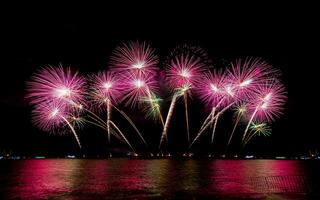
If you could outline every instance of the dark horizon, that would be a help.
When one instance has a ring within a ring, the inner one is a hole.
[[[259,57],[282,71],[281,79],[285,86],[288,93],[288,99],[282,116],[272,124],[272,135],[268,137],[261,137],[250,144],[245,150],[251,154],[272,156],[273,155],[301,155],[320,148],[319,137],[313,127],[317,125],[313,116],[318,113],[311,107],[317,99],[312,88],[315,79],[317,63],[313,61],[311,46],[316,46],[318,40],[315,28],[307,22],[302,22],[290,13],[285,13],[280,9],[273,12],[271,17],[269,11],[254,12],[256,18],[252,19],[250,15],[243,15],[236,18],[223,17],[222,22],[204,10],[205,5],[191,16],[172,10],[159,20],[158,13],[148,13],[154,21],[150,23],[138,21],[145,15],[139,14],[132,16],[130,12],[124,18],[116,18],[112,12],[105,15],[89,18],[79,16],[80,12],[73,15],[67,11],[63,12],[58,17],[51,15],[55,12],[33,11],[35,12],[17,10],[19,15],[6,21],[3,26],[5,55],[2,63],[1,90],[0,100],[3,107],[1,118],[1,130],[0,151],[11,151],[15,154],[22,155],[65,155],[71,153],[79,154],[79,148],[71,135],[63,136],[54,136],[39,130],[31,124],[30,116],[31,108],[25,98],[25,83],[36,70],[47,65],[57,65],[70,66],[84,75],[106,69],[111,52],[118,44],[131,40],[147,41],[155,48],[162,62],[171,49],[178,45],[187,43],[197,45],[206,50],[212,59],[214,66],[222,67],[239,58],[254,57]],[[99,129],[86,127],[78,133],[84,146],[82,153],[89,155],[101,155],[107,152],[107,138],[105,133]],[[181,152],[187,149],[182,102],[179,102],[174,119],[171,124],[169,132],[170,141],[169,146],[170,152]],[[222,123],[218,125],[216,145],[212,148],[204,136],[193,148],[195,152],[223,152],[223,134],[229,133],[232,127],[231,118],[231,113],[227,113]],[[135,121],[153,150],[157,149],[162,127],[149,120],[142,120],[135,116]],[[190,106],[190,122],[192,138],[205,117],[204,108],[195,95]],[[131,138],[138,151],[146,151],[138,137]],[[126,149],[126,145],[118,143],[115,138],[113,148]],[[130,116],[133,117],[133,112],[126,108]],[[164,113],[168,111],[168,103],[166,103]],[[135,111],[140,114],[142,119],[144,113]],[[115,114],[115,119],[122,120]]]

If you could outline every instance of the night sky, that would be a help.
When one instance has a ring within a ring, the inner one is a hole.
[[[2,52],[0,85],[1,89],[0,98],[1,106],[0,151],[26,155],[64,155],[70,153],[80,153],[73,136],[51,136],[34,128],[30,121],[31,109],[25,98],[25,83],[36,70],[47,64],[69,66],[79,71],[84,75],[107,69],[110,54],[119,43],[131,40],[147,41],[155,48],[162,63],[171,49],[178,45],[186,43],[200,46],[207,51],[215,67],[223,68],[238,58],[253,57],[260,57],[282,71],[282,79],[288,91],[288,99],[283,115],[272,126],[272,137],[254,140],[246,151],[263,155],[298,155],[320,147],[319,132],[316,128],[317,124],[318,97],[315,96],[319,89],[313,89],[316,85],[318,62],[315,62],[318,50],[313,48],[319,46],[319,35],[311,12],[303,16],[299,14],[304,8],[297,5],[258,5],[254,8],[230,8],[229,6],[189,5],[175,4],[177,5],[153,5],[149,7],[104,5],[103,9],[95,10],[85,6],[81,9],[73,7],[69,8],[46,6],[42,8],[10,7],[1,20],[1,45]],[[107,149],[107,138],[105,132],[89,126],[79,132],[84,147],[83,152],[92,155],[104,154]],[[169,132],[170,143],[168,148],[172,151],[184,151],[187,147],[185,130],[183,104],[179,102]],[[153,150],[157,148],[162,126],[156,125],[150,120],[143,120],[143,112],[126,110],[135,121]],[[209,147],[208,138],[204,136],[195,146],[194,151],[205,152],[212,150],[219,152],[223,149],[224,133],[231,133],[231,113],[227,113],[218,126],[215,148]],[[194,136],[205,116],[205,109],[194,95],[190,108],[190,117],[191,135]],[[135,135],[129,138],[136,148],[142,151],[146,150]],[[126,131],[130,131],[116,113],[114,117]],[[120,151],[127,148],[116,141],[112,147]],[[165,113],[170,103],[166,102]]]

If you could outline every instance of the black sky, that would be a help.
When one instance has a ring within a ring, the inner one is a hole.
[[[284,115],[272,125],[273,132],[271,137],[256,141],[250,148],[251,151],[263,154],[296,154],[320,147],[319,133],[316,129],[318,97],[316,95],[317,69],[319,65],[316,61],[319,42],[316,19],[313,13],[301,5],[250,5],[254,7],[243,5],[198,5],[182,3],[162,5],[158,4],[141,6],[124,4],[122,5],[104,5],[97,10],[85,5],[81,8],[62,5],[37,7],[17,6],[6,8],[1,21],[1,46],[3,59],[1,63],[0,96],[1,108],[0,150],[13,152],[19,154],[64,154],[78,151],[76,144],[71,136],[60,137],[56,136],[49,136],[33,127],[30,121],[30,108],[24,98],[25,81],[40,67],[48,64],[70,66],[84,74],[93,73],[106,68],[111,51],[121,42],[131,40],[144,40],[150,42],[163,60],[171,48],[183,43],[196,44],[207,50],[216,66],[223,66],[231,61],[248,56],[261,57],[283,72],[282,79],[288,90],[288,102],[285,106]],[[105,136],[102,131],[91,128],[82,129],[80,136],[85,146],[85,152],[92,154],[102,154],[106,149]],[[174,151],[184,150],[186,146],[183,121],[184,117],[181,103],[172,124],[170,149]],[[150,121],[144,123],[137,119],[138,124],[152,145],[156,147],[161,130]],[[200,120],[204,118],[202,105],[195,98],[190,111],[193,134],[199,126]],[[226,116],[219,129],[221,136],[230,129],[230,117]],[[197,146],[196,151],[205,151],[209,149]],[[219,145],[215,149],[219,152]],[[209,144],[203,141],[204,146]]]

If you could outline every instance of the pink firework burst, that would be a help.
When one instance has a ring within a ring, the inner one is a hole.
[[[130,105],[134,108],[137,104],[144,103],[143,99],[147,97],[149,97],[156,92],[158,88],[158,84],[155,77],[151,74],[145,74],[130,72],[126,72],[128,73],[123,74],[123,81],[122,88],[124,92],[125,93],[123,99],[122,97],[122,101],[125,101],[126,106]]]
[[[193,87],[199,83],[201,78],[202,73],[206,71],[208,66],[208,62],[207,55],[201,48],[184,45],[184,46],[176,48],[173,52],[171,52],[170,58],[167,62],[166,67],[166,76],[167,84],[170,88],[174,89],[188,87]]]
[[[77,104],[78,105],[83,102],[84,96],[84,92],[85,80],[83,77],[79,76],[77,72],[73,73],[69,67],[65,68],[61,67],[56,67],[49,66],[42,68],[37,74],[33,75],[31,81],[27,82],[27,98],[29,98],[31,104],[35,105],[44,103],[49,102],[56,102],[54,103],[62,102],[67,103],[71,105]]]
[[[229,97],[228,99],[229,94],[225,91],[226,75],[220,70],[221,71],[214,70],[213,73],[205,73],[202,77],[202,81],[197,85],[196,90],[199,94],[201,100],[210,107],[210,109],[215,106],[217,108],[227,104]]]
[[[100,106],[104,104],[109,100],[114,105],[118,104],[121,99],[122,94],[122,89],[119,78],[119,74],[117,74],[113,72],[107,71],[109,72],[100,72],[90,78],[91,82],[91,91],[90,95],[94,102]]]
[[[34,110],[32,112],[32,119],[35,126],[42,130],[51,132],[52,133],[63,133],[65,129],[64,129],[67,125],[73,134],[80,148],[81,148],[81,144],[73,125],[71,123],[75,124],[75,120],[79,121],[80,118],[78,119],[70,113],[67,111],[65,103],[58,103],[54,101],[50,101],[52,102],[45,102],[38,104],[34,106]]]
[[[68,115],[66,113],[66,108],[65,104],[53,102],[48,102],[46,103],[44,102],[37,105],[36,104],[34,108],[32,111],[32,118],[33,124],[37,127],[42,130],[51,132],[55,132],[55,130],[60,128],[65,125],[65,120],[63,119],[66,119]]]
[[[250,117],[259,121],[267,122],[271,122],[278,118],[282,112],[284,103],[285,103],[287,98],[285,89],[283,85],[277,81],[269,81],[264,84],[257,86],[256,90],[254,91],[249,100],[248,107],[248,114],[252,116]]]
[[[226,84],[227,90],[231,94],[236,98],[241,99],[245,99],[249,97],[252,91],[256,90],[257,87],[262,84],[269,80],[271,80],[279,76],[279,71],[272,68],[272,66],[265,62],[260,59],[248,58],[244,60],[239,60],[231,64],[231,68],[228,69],[228,84]]]
[[[152,74],[156,73],[158,69],[158,63],[159,61],[158,56],[155,55],[155,51],[150,45],[145,42],[141,42],[135,41],[137,42],[131,42],[123,43],[114,50],[112,55],[110,58],[110,65],[112,69],[120,73],[125,71],[130,70],[135,73],[147,74],[151,73]]]

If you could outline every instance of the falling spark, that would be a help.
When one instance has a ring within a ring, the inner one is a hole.
[[[134,153],[135,151],[134,149],[128,140],[126,138],[119,128],[111,121],[110,122],[110,123],[118,132],[123,138],[125,141],[133,151]]]
[[[246,112],[246,104],[243,103],[235,107],[236,118],[235,123],[230,136],[228,140],[227,147],[228,148],[232,139],[237,126],[238,126],[238,124],[240,120],[244,115]]]
[[[225,107],[220,111],[213,117],[211,115],[211,119],[208,123],[204,124],[202,130],[201,128],[192,142],[189,146],[190,149],[195,142],[196,141],[197,141],[202,134],[214,121],[218,117],[231,107],[235,102],[234,102],[232,103],[231,103],[227,106]],[[207,119],[206,121],[208,121]]]
[[[167,133],[170,122],[173,114],[174,108],[176,104],[177,98],[178,97],[175,93],[172,98],[168,113],[166,119],[165,123],[161,137],[159,147],[160,150],[161,146],[161,145],[164,139],[165,138],[167,137]]]

